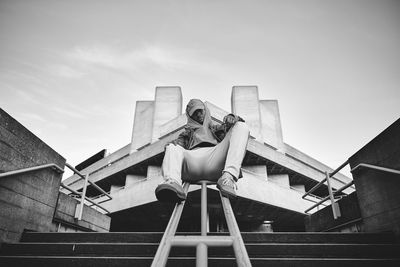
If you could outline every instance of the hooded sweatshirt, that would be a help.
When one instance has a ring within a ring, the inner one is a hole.
[[[205,147],[214,146],[218,144],[224,137],[226,133],[229,129],[226,124],[218,125],[213,123],[211,117],[209,110],[205,104],[201,100],[197,99],[191,99],[188,104],[186,108],[187,124],[185,127],[185,131],[181,133],[177,139],[173,143],[181,146],[188,150],[198,147]],[[191,118],[190,113],[199,108],[205,109],[204,116],[203,125]],[[234,116],[237,121],[245,121],[239,117],[233,114],[226,115],[228,116]]]

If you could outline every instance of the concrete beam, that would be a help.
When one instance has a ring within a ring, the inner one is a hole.
[[[133,185],[137,183],[138,182],[143,181],[146,177],[142,175],[135,175],[129,174],[126,176],[125,183],[125,187],[128,187]]]
[[[243,173],[243,178],[238,180],[238,196],[285,209],[301,213],[311,205],[309,201],[301,199],[302,194],[289,188],[285,188],[274,183],[261,179],[255,175],[248,173]],[[156,201],[157,201],[154,192],[155,189],[159,183],[163,182],[163,178],[160,176],[154,176],[142,183],[138,183],[133,186],[117,192],[113,195],[113,200],[103,203],[105,207],[112,212],[116,212],[122,210]],[[196,185],[192,185],[189,192],[201,189]],[[212,190],[217,190],[215,186],[208,186]]]
[[[152,139],[153,130],[153,126],[154,106],[155,106],[154,101],[137,101],[136,104],[134,121],[131,144],[130,153],[134,152],[138,148],[143,146],[149,143],[151,143]]]
[[[277,184],[286,188],[290,188],[289,178],[288,174],[269,174],[268,177],[268,181],[272,182],[273,183]]]
[[[315,159],[309,156],[295,148],[285,143],[284,144],[284,151],[286,155],[300,162],[313,168],[315,168],[319,170],[325,170],[331,172],[335,170],[330,167]],[[332,176],[339,181],[342,181],[342,185],[349,183],[352,179],[340,173],[335,174],[337,175]],[[355,190],[350,188],[344,192],[349,193],[350,193],[354,191]],[[344,158],[343,163],[345,160]]]
[[[263,141],[267,144],[275,148],[280,151],[284,151],[284,147],[282,131],[278,102],[277,100],[259,100],[260,107],[261,119],[261,128]]]
[[[242,166],[242,171],[244,172],[248,172],[251,174],[253,174],[263,179],[268,180],[267,169],[266,165],[253,165],[251,166]]]
[[[129,144],[109,155],[97,162],[80,171],[83,174],[90,174],[98,170],[108,166],[114,162],[130,154],[131,144]],[[72,187],[73,189],[77,189],[80,188],[75,186],[75,183],[80,182],[78,181],[82,182],[82,179],[77,175],[73,175],[62,181],[64,182],[63,183],[67,185]],[[59,190],[65,193],[70,193],[69,191],[65,189],[63,189]]]
[[[248,151],[277,164],[287,169],[303,176],[308,177],[318,182],[325,178],[324,171],[327,169],[318,169],[311,166],[286,155],[276,151],[276,150],[265,145],[253,139],[249,139],[247,147]],[[341,180],[332,180],[332,184],[333,188],[337,189],[343,186],[343,182],[338,182]],[[354,190],[350,188],[344,191],[347,193],[352,193]]]
[[[234,86],[232,89],[231,99],[231,103],[232,113],[236,114],[242,117],[246,122],[250,130],[250,134],[258,140],[262,141],[261,130],[261,122],[258,92],[257,86]]]
[[[182,114],[182,95],[180,87],[156,87],[154,112],[153,119],[152,141],[156,141],[161,135],[160,126]]]

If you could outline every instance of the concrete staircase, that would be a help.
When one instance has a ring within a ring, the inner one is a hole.
[[[400,266],[400,244],[395,242],[394,236],[388,233],[258,233],[242,233],[253,266],[333,266],[337,267],[352,266]],[[0,256],[0,266],[71,266],[75,267],[84,266],[150,266],[163,233],[156,232],[138,233],[98,233],[94,232],[86,233],[47,233],[25,232],[19,243],[9,244],[2,244]],[[183,248],[173,247],[168,262],[168,266],[195,266],[195,248]],[[235,260],[232,248],[215,248],[209,248],[209,266],[236,266]],[[181,235],[196,233],[177,233]]]

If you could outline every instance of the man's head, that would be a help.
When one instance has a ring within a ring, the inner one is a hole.
[[[186,108],[186,111],[188,115],[189,116],[198,123],[203,124],[205,116],[205,108],[204,104],[201,100],[197,99],[191,99],[188,104]]]

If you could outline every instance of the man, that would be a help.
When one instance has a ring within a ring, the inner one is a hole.
[[[217,125],[212,122],[209,110],[201,100],[195,99],[191,99],[186,108],[187,124],[185,127],[185,131],[180,134],[178,138],[166,146],[165,155],[162,166],[162,171],[165,181],[156,188],[155,193],[158,200],[165,202],[171,202],[176,203],[186,199],[186,195],[182,186],[182,181],[195,182],[201,180],[217,181],[217,187],[225,197],[236,197],[235,189],[240,173],[240,168],[246,151],[246,147],[249,135],[249,130],[243,119],[233,114],[226,115],[222,125]]]

